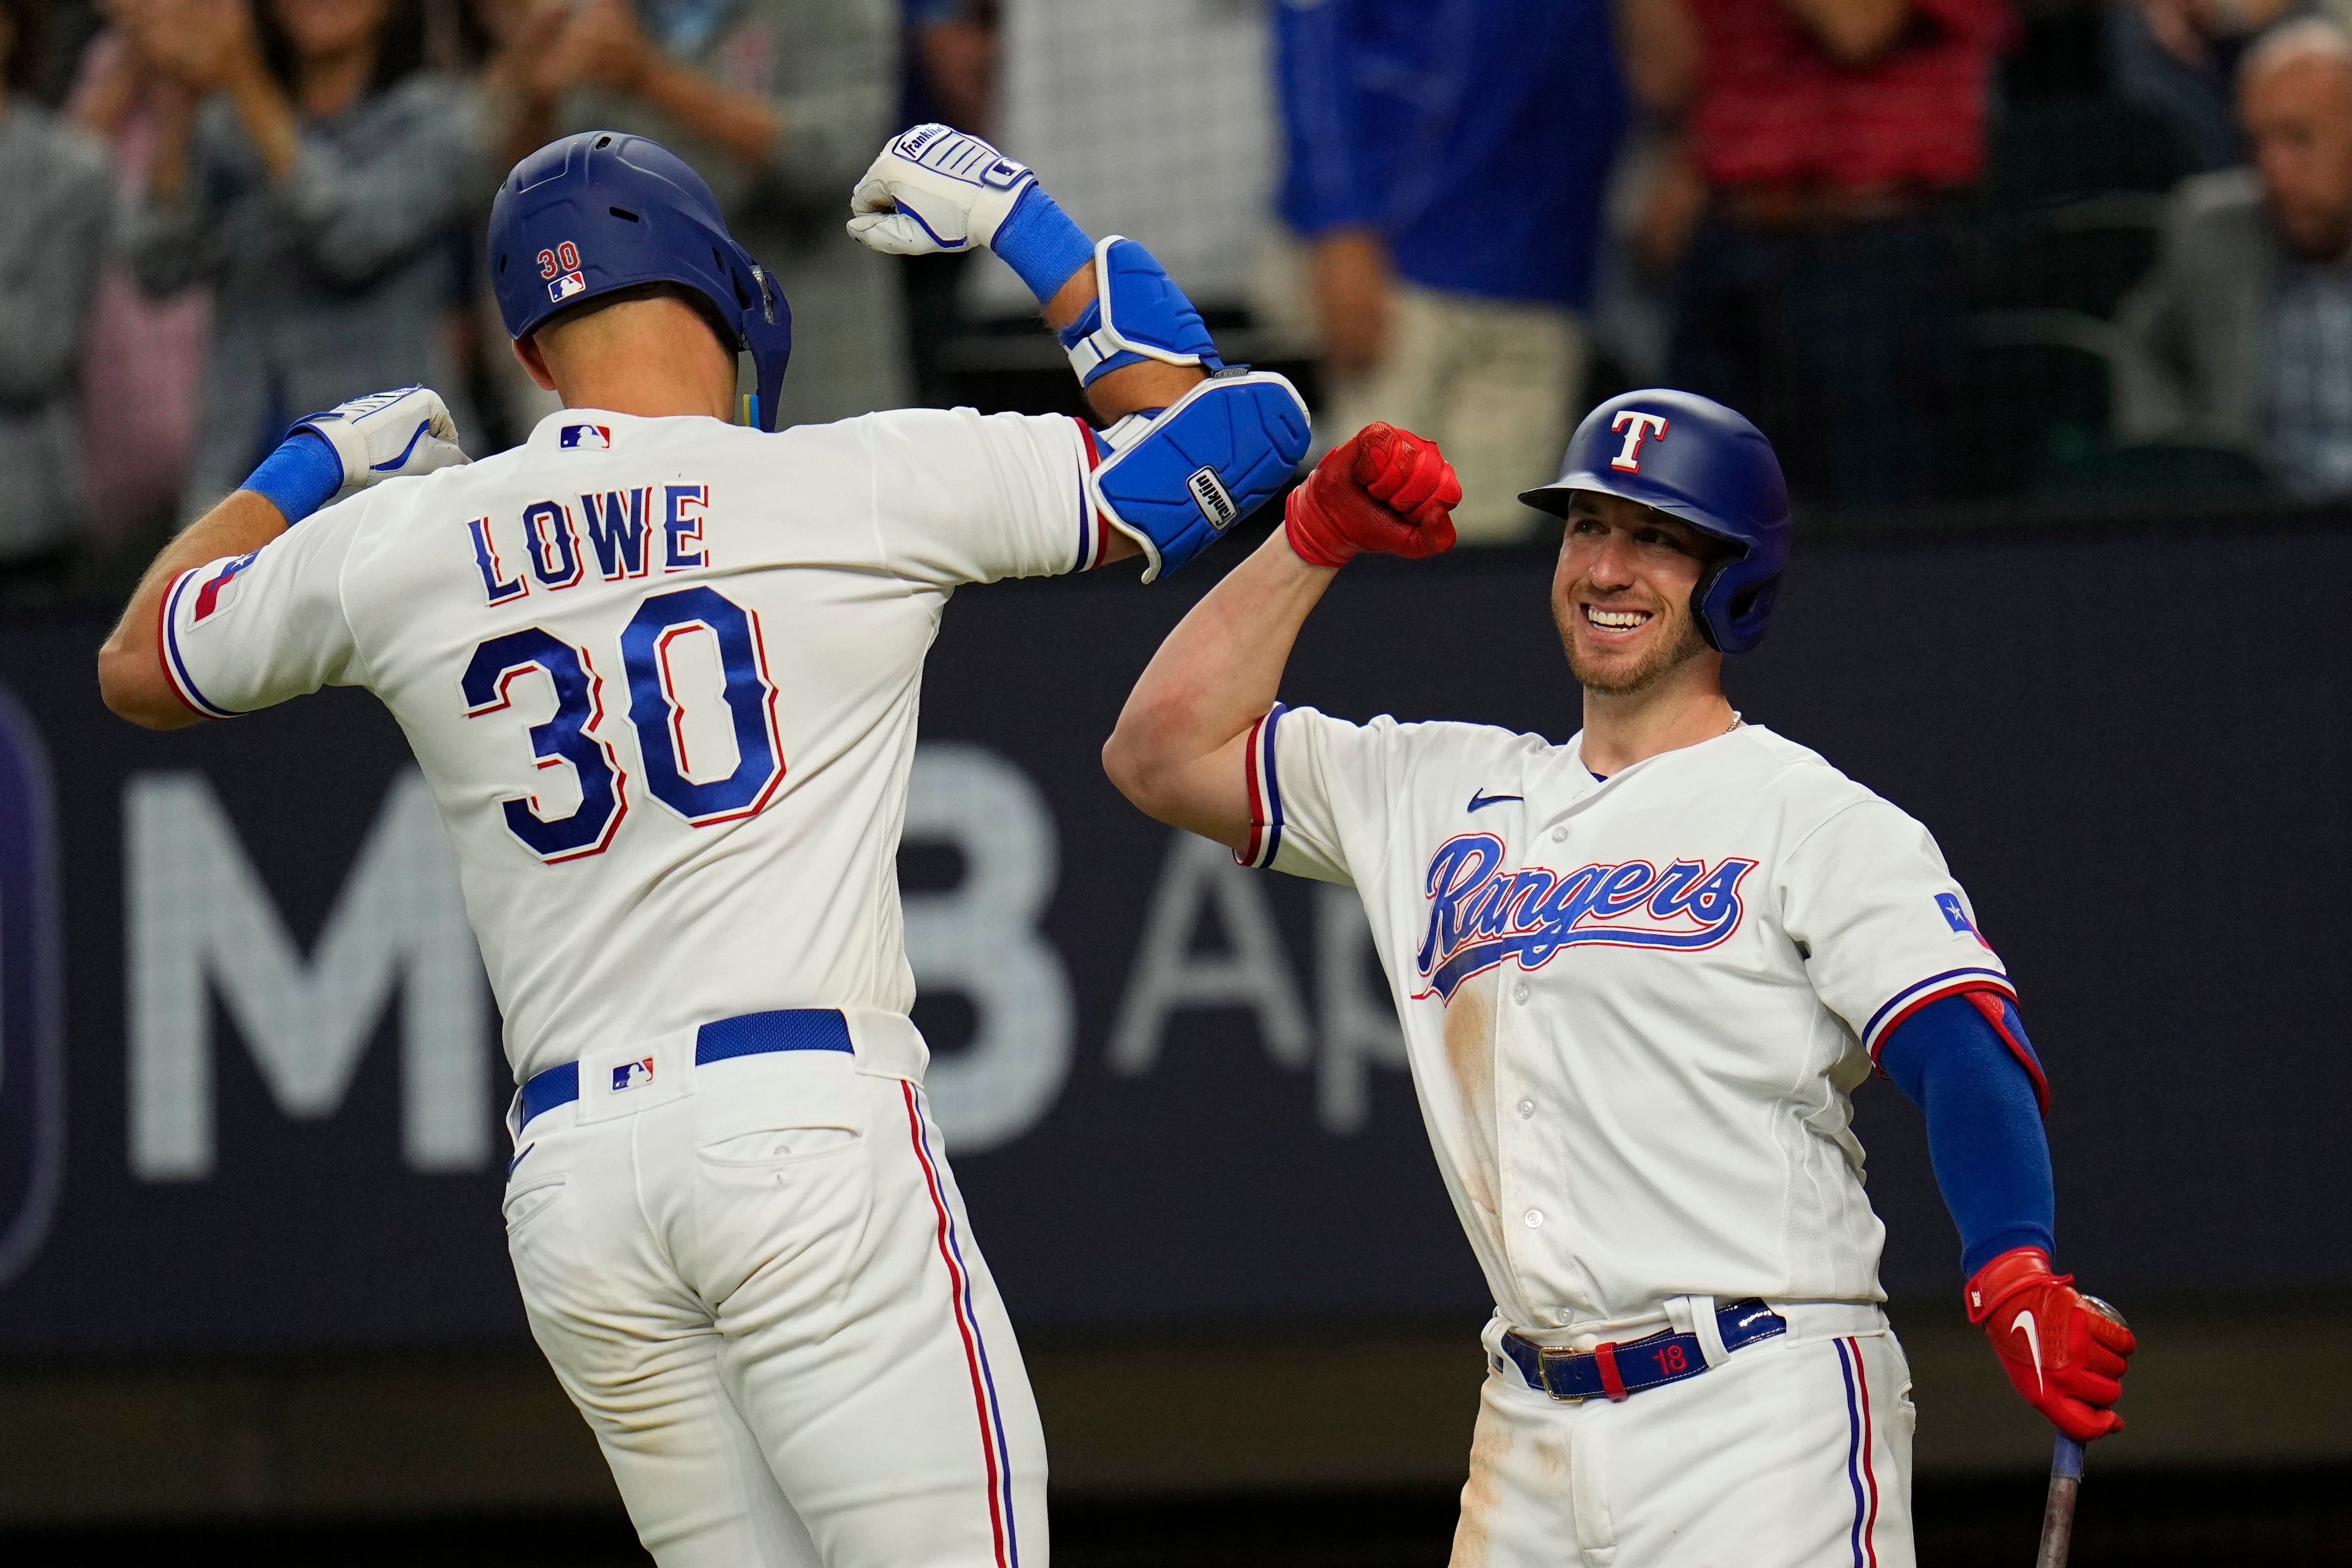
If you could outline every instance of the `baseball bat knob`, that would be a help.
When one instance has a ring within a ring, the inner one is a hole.
[[[2100,1298],[2084,1293],[2080,1298],[2084,1305],[2121,1327],[2128,1329],[2128,1324],[2121,1312],[2111,1303]]]

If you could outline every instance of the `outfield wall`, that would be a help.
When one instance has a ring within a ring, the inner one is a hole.
[[[498,1218],[506,1087],[495,1026],[397,730],[364,694],[338,693],[169,737],[131,731],[99,707],[90,658],[105,625],[97,614],[0,621],[0,687],[13,702],[0,827],[0,1355],[236,1354],[357,1346],[520,1345],[524,1333]],[[1927,821],[2014,974],[2053,1080],[2062,1261],[2116,1299],[2352,1288],[2352,1216],[2341,1196],[2349,845],[2342,787],[2352,663],[2338,585],[2352,576],[2352,535],[2284,528],[1825,540],[1802,549],[1771,642],[1733,670],[1734,701]],[[1118,581],[998,585],[958,597],[931,660],[905,873],[937,1102],[977,1225],[1018,1323],[1034,1333],[1476,1322],[1484,1294],[1431,1164],[1360,915],[1318,886],[1237,870],[1131,812],[1103,780],[1095,756],[1133,674],[1224,557],[1163,588]],[[1454,717],[1568,736],[1576,706],[1545,612],[1546,556],[1513,550],[1350,569],[1307,631],[1283,696],[1349,716]],[[1915,1113],[1879,1082],[1858,1108],[1897,1297],[1947,1299],[1958,1247],[1930,1184]]]

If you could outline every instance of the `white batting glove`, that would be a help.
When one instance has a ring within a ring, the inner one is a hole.
[[[991,246],[998,228],[1035,177],[1027,166],[1006,158],[992,144],[940,123],[918,125],[890,141],[853,192],[848,233],[870,248],[888,255],[919,255]]]
[[[407,386],[352,400],[298,422],[288,434],[308,430],[326,441],[341,461],[346,487],[366,487],[395,476],[421,475],[470,461],[458,445],[458,431],[437,392],[422,386]]]

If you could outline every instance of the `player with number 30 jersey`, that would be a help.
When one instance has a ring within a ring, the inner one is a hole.
[[[808,1000],[876,1014],[876,1058],[912,1073],[921,1054],[902,1021],[915,993],[899,940],[894,857],[915,736],[921,664],[956,586],[1080,570],[1101,554],[1103,524],[1087,497],[1087,437],[1074,420],[912,409],[769,434],[738,426],[569,409],[549,415],[523,444],[501,455],[360,494],[308,519],[255,557],[190,569],[167,595],[164,666],[191,707],[217,717],[269,706],[329,685],[365,685],[392,709],[414,746],[446,822],[520,1081],[577,1055],[583,1041],[649,1038],[695,1020]],[[648,985],[648,954],[692,956]]]
[[[1107,430],[1067,418],[910,410],[777,432],[772,426],[792,328],[773,279],[728,235],[708,188],[677,159],[644,139],[593,131],[550,145],[517,165],[492,212],[490,267],[519,358],[565,404],[515,450],[467,465],[437,397],[417,387],[362,398],[301,422],[249,480],[160,556],[100,658],[101,688],[115,711],[155,728],[235,716],[337,684],[370,688],[401,723],[447,825],[517,1079],[504,1217],[532,1333],[599,1441],[644,1543],[664,1568],[1045,1568],[1044,1443],[1019,1353],[929,1113],[895,880],[924,658],[959,586],[1081,570],[1140,553],[1149,580],[1183,565],[1287,481],[1308,444],[1305,405],[1282,378],[1222,365],[1198,314],[1140,245],[1079,232],[1023,167],[978,140],[929,125],[892,140],[853,194],[852,238],[891,252],[989,246],[1033,287]],[[1004,674],[1045,688],[1085,651],[1042,640],[1034,667]],[[757,388],[735,411],[739,356]]]

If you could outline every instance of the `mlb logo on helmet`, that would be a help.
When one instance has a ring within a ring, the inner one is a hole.
[[[583,277],[578,272],[572,272],[555,280],[549,285],[549,293],[551,300],[559,301],[583,291],[586,287]]]
[[[652,1082],[655,1075],[654,1059],[647,1057],[615,1067],[612,1074],[612,1091],[617,1093],[638,1088]]]

